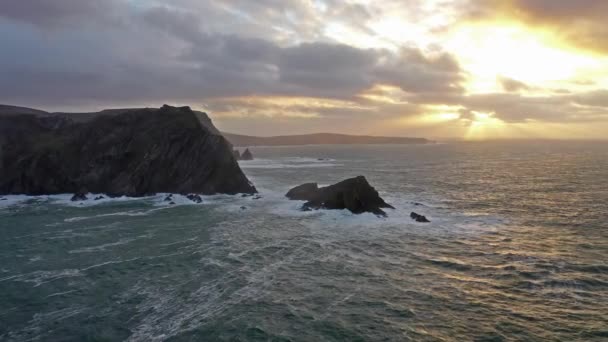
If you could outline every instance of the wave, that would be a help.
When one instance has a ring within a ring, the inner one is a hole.
[[[65,194],[43,195],[36,196],[26,195],[8,195],[0,196],[0,209],[15,206],[26,206],[34,204],[51,204],[64,205],[74,207],[86,207],[118,202],[125,202],[143,200],[148,200],[153,197],[129,197],[125,196],[112,198],[104,194],[88,193],[86,195],[88,199],[84,201],[71,201],[73,194]],[[94,200],[102,195],[103,199]]]
[[[460,233],[476,233],[496,229],[506,223],[505,219],[480,213],[455,212],[439,199],[432,197],[419,198],[417,194],[403,193],[387,193],[383,192],[379,194],[396,208],[386,210],[388,217],[381,218],[369,213],[356,215],[346,210],[322,210],[305,212],[300,210],[304,202],[300,201],[289,201],[284,195],[292,186],[273,178],[256,179],[254,171],[254,176],[248,175],[260,192],[259,196],[223,195],[201,196],[203,200],[200,204],[194,203],[182,195],[172,195],[171,203],[164,199],[170,194],[162,193],[153,196],[138,198],[123,197],[117,198],[106,197],[98,201],[93,200],[99,194],[88,194],[89,200],[78,202],[70,202],[71,194],[44,196],[7,196],[7,201],[0,201],[0,207],[15,204],[27,205],[28,200],[42,201],[57,205],[65,205],[76,208],[100,205],[110,205],[117,202],[139,201],[153,207],[152,209],[120,210],[114,212],[84,216],[80,215],[64,219],[65,223],[70,223],[107,217],[122,216],[134,217],[151,215],[159,211],[184,206],[209,206],[214,210],[226,211],[249,217],[268,214],[283,217],[291,217],[314,229],[321,229],[327,227],[350,229],[354,227],[410,230],[435,234]],[[240,162],[245,168],[324,167],[337,165],[334,159],[321,159],[306,157],[290,157],[275,159],[262,159]],[[415,222],[410,217],[411,211],[424,215],[432,221],[428,224]]]
[[[103,244],[95,246],[80,248],[75,250],[71,250],[68,252],[69,254],[82,253],[90,253],[104,251],[109,247],[113,247],[127,244],[134,241],[138,239],[139,238],[123,238],[115,242]]]
[[[90,216],[81,216],[64,219],[64,222],[75,222],[92,219],[105,217],[118,216],[146,216],[151,214],[157,211],[166,209],[168,208],[156,208],[148,210],[140,211],[136,210],[128,211],[124,211],[111,213],[94,215]]]

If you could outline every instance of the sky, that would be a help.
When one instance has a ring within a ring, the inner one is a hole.
[[[0,2],[0,103],[31,107],[52,111],[95,111],[107,108],[136,107],[157,107],[163,104],[184,105],[208,112],[218,127],[229,132],[264,136],[321,132],[478,140],[519,138],[576,139],[608,139],[608,0],[205,0],[21,0]]]

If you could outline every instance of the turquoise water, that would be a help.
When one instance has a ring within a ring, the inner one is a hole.
[[[211,196],[198,206],[180,198],[176,206],[166,206],[162,195],[143,199],[124,199],[70,203],[69,195],[33,198],[11,196],[0,202],[0,340],[13,341],[432,341],[606,341],[608,333],[608,143],[535,143],[470,143],[406,146],[321,146],[254,148],[257,160],[240,164],[264,196],[258,200],[236,196]],[[339,211],[299,212],[300,202],[290,202],[281,197],[292,186],[311,181],[327,184],[359,174],[364,175],[396,209],[385,219]],[[413,210],[432,219],[428,225],[411,222],[408,215]]]

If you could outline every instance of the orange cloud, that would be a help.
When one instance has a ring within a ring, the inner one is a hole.
[[[608,25],[604,22],[608,11],[608,1],[602,0],[477,0],[471,0],[467,18],[475,20],[483,20],[488,19],[493,20],[498,18],[516,20],[534,27],[548,29],[553,32],[568,45],[588,50],[595,53],[602,54],[608,53]]]

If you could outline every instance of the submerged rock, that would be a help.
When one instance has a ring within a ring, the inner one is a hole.
[[[77,193],[76,193],[71,197],[71,201],[73,202],[80,201],[84,201],[88,200],[88,199],[85,193],[79,192]]]
[[[383,209],[388,208],[395,209],[391,205],[385,202],[363,176],[351,178],[330,186],[316,189],[317,185],[313,183],[304,184],[292,189],[288,192],[287,197],[291,199],[298,199],[307,201],[303,206],[302,210],[321,209],[347,209],[356,214],[368,212],[381,216],[387,216]]]
[[[212,124],[205,113],[195,112],[188,107],[172,107],[166,105],[159,109],[138,109],[103,111],[91,114],[50,114],[44,117],[28,114],[8,114],[0,116],[0,194],[25,194],[30,195],[76,193],[83,187],[94,193],[104,193],[110,196],[124,196],[138,197],[162,193],[234,194],[241,193],[257,193],[256,189],[248,180],[233,157],[231,145]]]
[[[96,201],[98,201],[104,199],[106,198],[103,196],[98,196],[93,199]]]
[[[164,200],[162,201],[166,202],[170,202],[173,201],[173,197],[172,197],[173,195],[171,194],[167,196],[166,196]]]
[[[240,160],[243,160],[247,161],[252,160],[254,159],[253,155],[249,149],[247,148],[242,154]]]
[[[411,218],[417,222],[426,223],[430,223],[430,220],[427,219],[426,216],[421,215],[414,212],[413,211],[410,215]]]

